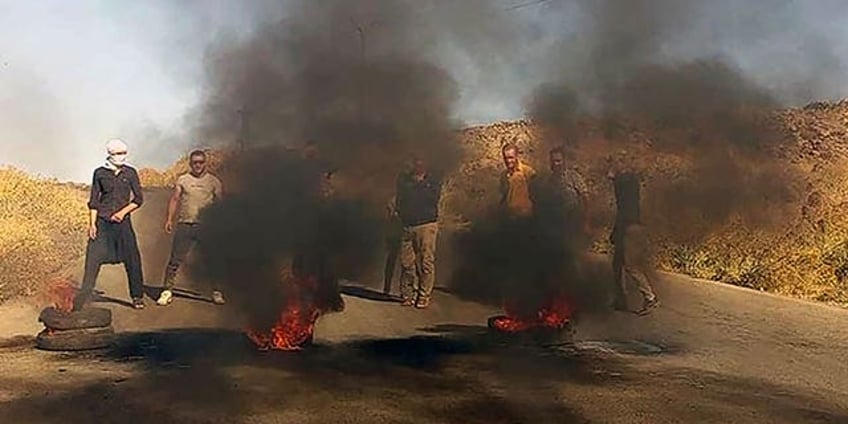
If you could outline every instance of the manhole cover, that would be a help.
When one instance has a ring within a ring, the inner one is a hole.
[[[558,346],[557,349],[563,351],[571,353],[597,353],[608,354],[631,355],[653,355],[662,353],[665,350],[660,346],[636,340],[622,341],[600,341],[584,340],[565,345]]]

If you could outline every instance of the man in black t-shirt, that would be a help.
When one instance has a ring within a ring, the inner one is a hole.
[[[619,310],[628,310],[626,303],[627,284],[627,276],[636,282],[643,299],[643,304],[638,313],[642,316],[653,311],[659,304],[651,283],[651,278],[653,274],[648,233],[642,222],[640,202],[641,177],[638,173],[628,167],[619,165],[610,175],[613,183],[616,203],[616,214],[615,223],[609,240],[614,246],[613,265],[616,293],[615,308]]]
[[[442,184],[441,179],[428,172],[423,159],[414,156],[412,163],[412,170],[401,175],[397,182],[396,201],[397,213],[402,225],[402,230],[400,254],[401,260],[401,295],[404,306],[414,306],[421,309],[429,307],[435,280],[435,250],[438,231],[439,206]]]
[[[88,206],[90,215],[84,275],[81,288],[74,300],[74,310],[80,310],[88,301],[93,290],[102,264],[123,263],[126,271],[133,307],[140,310],[144,307],[143,296],[143,279],[141,259],[136,237],[131,220],[131,214],[143,204],[143,195],[137,170],[126,163],[127,147],[123,141],[115,139],[106,144],[108,157],[103,166],[99,167],[94,171]]]

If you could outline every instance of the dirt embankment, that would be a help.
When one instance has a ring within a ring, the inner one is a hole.
[[[585,176],[592,192],[591,205],[596,251],[608,250],[606,239],[613,216],[613,197],[607,175],[611,165],[610,156],[626,155],[645,176],[644,213],[659,247],[658,265],[663,269],[777,293],[843,305],[848,303],[848,217],[843,206],[848,200],[848,123],[848,102],[816,103],[801,108],[754,113],[752,119],[769,132],[757,135],[767,147],[753,152],[709,152],[715,155],[713,162],[703,161],[704,149],[697,145],[673,149],[663,148],[663,138],[693,135],[669,134],[653,128],[636,125],[610,127],[608,123],[590,119],[578,122],[566,145],[571,164]],[[546,171],[546,153],[552,137],[530,121],[514,121],[461,129],[465,158],[459,170],[448,180],[443,202],[446,222],[450,227],[471,219],[496,200],[497,180],[501,167],[499,151],[503,143],[514,142],[524,151],[525,159],[540,171]],[[182,159],[166,171],[143,170],[142,177],[147,185],[169,185],[188,165]],[[224,166],[226,154],[211,152],[212,169]],[[705,132],[703,143],[709,143],[709,127]]]
[[[699,187],[698,170],[692,166],[699,149],[663,150],[656,135],[647,130],[611,131],[600,122],[579,122],[569,150],[570,162],[584,174],[592,190],[592,214],[597,250],[606,251],[606,236],[612,217],[612,197],[607,175],[610,154],[626,150],[646,176],[645,217],[654,228],[654,237],[660,245],[659,265],[664,269],[773,292],[831,303],[848,304],[848,189],[848,101],[836,103],[814,103],[801,108],[765,113],[758,117],[775,130],[773,147],[740,161],[739,169],[780,169],[792,177],[779,181],[792,196],[772,196],[758,203],[757,209],[773,209],[773,214],[759,214],[757,220],[746,219],[744,211],[729,209],[729,216],[716,224],[679,205],[702,200],[668,195],[670,187]],[[20,171],[8,168],[0,170],[0,300],[19,294],[34,294],[71,260],[82,254],[84,246],[85,209],[77,206],[85,203],[85,190],[50,180],[34,178]],[[545,156],[550,137],[528,120],[498,123],[461,130],[466,157],[458,172],[449,179],[443,203],[447,225],[456,225],[473,218],[496,199],[497,178],[500,167],[499,149],[505,142],[514,142],[522,148],[528,161],[543,172],[546,167]],[[147,168],[140,171],[145,186],[168,186],[188,165],[184,159],[163,172]],[[757,186],[772,173],[743,171],[739,190]],[[212,152],[210,160],[213,170],[225,167],[226,154]],[[711,204],[724,204],[720,196]]]

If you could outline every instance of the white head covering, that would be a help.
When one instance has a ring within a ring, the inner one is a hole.
[[[128,148],[125,142],[119,139],[112,139],[107,142],[106,148],[108,156],[104,166],[109,169],[117,172],[120,167],[126,165],[126,161]]]
[[[107,154],[111,155],[117,152],[127,152],[128,148],[125,142],[120,139],[112,139],[107,142],[106,146]]]

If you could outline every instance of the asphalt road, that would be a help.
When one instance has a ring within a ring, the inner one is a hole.
[[[136,312],[120,302],[127,298],[126,280],[120,266],[105,267],[98,285],[113,301],[100,304],[113,309],[115,327],[122,337],[111,350],[83,353],[44,352],[32,348],[32,336],[41,329],[36,319],[40,306],[24,299],[0,307],[0,422],[66,423],[189,423],[194,422],[239,423],[431,423],[680,423],[685,422],[848,423],[848,311],[668,274],[656,284],[664,304],[654,315],[643,317],[620,313],[584,317],[577,329],[575,344],[564,346],[527,346],[492,338],[485,329],[486,319],[499,310],[438,292],[433,307],[425,311],[403,308],[368,291],[370,284],[346,290],[346,311],[323,317],[316,328],[317,345],[299,353],[259,352],[240,334],[240,324],[229,306],[218,307],[200,298],[208,291],[201,284],[182,287],[196,293],[163,308],[148,300],[148,309]],[[158,286],[168,251],[168,237],[160,230],[166,194],[151,194],[144,208],[134,217],[144,258],[147,281]],[[80,262],[71,268],[78,277],[83,267]]]

